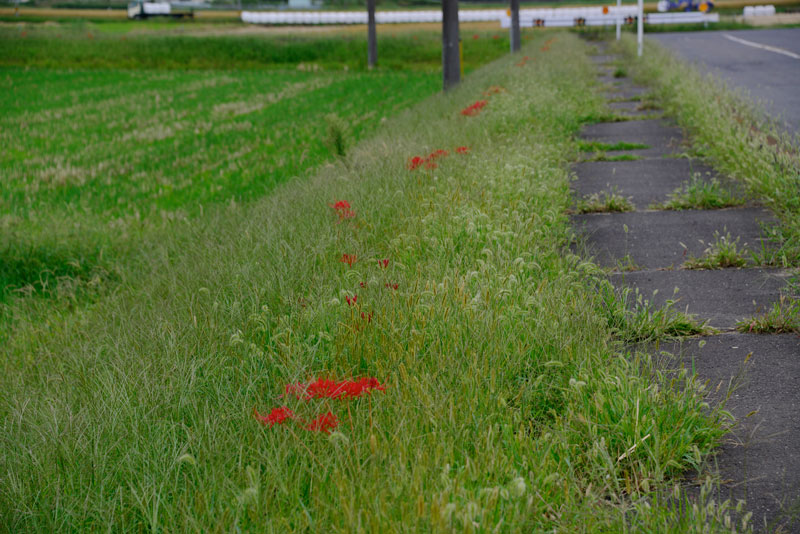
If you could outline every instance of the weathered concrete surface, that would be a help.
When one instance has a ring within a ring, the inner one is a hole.
[[[695,315],[700,319],[707,319],[710,326],[722,329],[733,329],[738,322],[767,311],[786,289],[787,280],[792,276],[789,271],[778,269],[725,269],[712,271],[706,270],[643,271],[613,274],[610,281],[617,287],[624,286],[638,288],[644,299],[659,307],[664,306],[668,300],[675,300],[674,309]]]
[[[763,239],[759,222],[773,222],[774,218],[766,210],[759,208],[741,208],[709,211],[664,211],[571,215],[574,227],[585,235],[589,254],[594,255],[596,262],[605,267],[617,267],[618,261],[628,256],[640,268],[652,269],[661,268],[678,268],[691,256],[700,257],[709,244],[714,242],[716,232],[723,236],[729,233],[732,239],[739,238],[738,250],[757,251],[769,244]]]
[[[645,144],[652,148],[626,151],[628,153],[645,156],[654,156],[678,153],[686,151],[686,147],[683,144],[683,136],[680,129],[664,119],[651,119],[592,124],[584,127],[580,137],[586,140],[611,144],[622,142]]]
[[[611,88],[606,92],[608,99],[619,100],[628,100],[640,97],[649,92],[648,88],[640,86],[635,86],[625,84],[627,85]]]
[[[753,512],[753,520],[759,532],[800,533],[800,336],[792,334],[774,335],[725,334],[716,336],[688,339],[681,342],[662,344],[660,348],[673,354],[690,369],[695,369],[700,379],[708,380],[711,392],[721,385],[717,398],[723,398],[731,381],[736,385],[725,407],[737,418],[737,425],[718,451],[715,461],[723,482],[718,497],[724,499],[747,499],[747,509]],[[752,356],[746,366],[745,359],[751,352]]]
[[[709,166],[686,158],[674,159],[646,159],[634,161],[604,161],[579,163],[573,166],[577,178],[571,184],[577,195],[582,196],[616,189],[621,196],[629,197],[636,208],[641,209],[647,208],[652,204],[665,202],[675,190],[682,187],[695,176],[699,179],[709,181],[718,176]]]

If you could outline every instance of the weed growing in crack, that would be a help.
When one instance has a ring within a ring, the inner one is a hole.
[[[624,68],[620,67],[618,67],[614,72],[613,74],[614,78],[623,78],[627,77],[627,72]]]
[[[653,209],[677,210],[698,209],[718,209],[742,205],[745,201],[722,186],[716,178],[706,181],[701,179],[696,173],[689,182],[685,182],[683,186],[675,190],[670,196],[669,200],[662,204],[652,204]]]
[[[738,247],[739,241],[738,237],[734,240],[728,232],[723,237],[717,232],[715,232],[715,241],[705,249],[702,256],[698,258],[691,257],[684,263],[683,267],[687,269],[709,269],[740,268],[745,266],[747,262]]]
[[[616,186],[611,192],[594,193],[577,200],[576,205],[576,212],[582,214],[589,213],[629,212],[635,209],[629,198],[621,196],[617,192]]]
[[[602,152],[597,152],[592,156],[581,161],[588,162],[599,162],[603,161],[607,162],[626,161],[634,161],[638,160],[643,159],[642,157],[637,155],[631,154],[622,154],[609,156]]]
[[[800,332],[800,301],[793,298],[781,295],[780,300],[774,303],[770,309],[765,313],[761,315],[757,315],[743,321],[737,322],[736,328],[739,332],[748,333],[756,333],[771,334]]]
[[[706,321],[698,321],[695,317],[675,309],[676,299],[669,299],[659,308],[652,303],[658,292],[655,290],[651,299],[645,299],[638,290],[628,287],[615,291],[612,285],[608,283],[598,288],[598,293],[603,302],[607,314],[606,318],[616,337],[626,343],[648,342],[661,339],[713,334],[715,330],[707,326]]]
[[[648,144],[626,142],[606,143],[598,141],[578,141],[579,150],[583,152],[598,152],[617,151],[630,150],[647,149],[651,148]]]

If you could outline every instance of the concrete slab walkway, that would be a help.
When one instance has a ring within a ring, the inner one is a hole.
[[[704,164],[676,157],[690,147],[678,126],[666,119],[640,119],[639,96],[648,91],[622,78],[610,78],[615,57],[606,54],[594,57],[600,79],[605,81],[605,94],[614,113],[632,119],[586,126],[580,137],[587,143],[645,143],[649,148],[621,152],[647,158],[631,161],[601,161],[578,163],[574,169],[576,178],[572,185],[576,198],[611,192],[630,199],[636,211],[617,213],[590,213],[570,216],[577,234],[583,237],[583,253],[611,271],[610,280],[618,289],[633,288],[658,307],[675,300],[674,308],[694,315],[721,330],[720,334],[661,344],[657,350],[670,353],[674,363],[688,365],[713,387],[737,382],[726,406],[740,421],[715,456],[722,482],[718,498],[746,498],[757,532],[800,533],[800,338],[797,334],[761,335],[735,332],[736,323],[763,313],[791,291],[787,281],[794,271],[758,267],[759,254],[773,245],[763,227],[776,222],[768,211],[754,204],[719,210],[662,211],[654,208],[697,172],[699,180],[724,179]],[[687,270],[686,259],[703,256],[722,236],[735,243],[748,268]]]

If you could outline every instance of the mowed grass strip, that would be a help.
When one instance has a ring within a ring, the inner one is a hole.
[[[576,153],[574,137],[583,117],[596,116],[603,103],[590,89],[595,75],[576,36],[564,33],[543,53],[537,41],[524,52],[535,58],[519,67],[511,56],[477,72],[453,92],[431,98],[387,124],[377,135],[306,181],[287,183],[256,203],[224,205],[172,226],[146,244],[148,259],[131,267],[118,291],[68,319],[28,325],[26,335],[3,347],[0,393],[0,512],[10,530],[200,530],[381,532],[454,531],[722,531],[727,506],[710,503],[678,510],[665,496],[674,475],[699,464],[721,435],[721,411],[706,409],[702,388],[683,372],[667,377],[645,359],[619,356],[607,315],[609,303],[593,289],[601,280],[598,269],[570,254],[568,158]],[[358,399],[305,401],[281,396],[287,384],[320,378],[351,379],[375,376],[387,389]],[[283,405],[307,421],[330,411],[340,422],[332,434],[313,432],[292,423],[267,428],[252,415]],[[409,158],[447,149],[434,168],[407,169]],[[339,217],[330,205],[346,199],[355,216]],[[475,117],[459,113],[480,98],[489,101]],[[492,85],[506,90],[483,96]]]
[[[0,66],[32,66],[56,68],[171,69],[266,69],[285,68],[336,69],[367,70],[366,30],[357,34],[350,30],[311,32],[296,31],[292,34],[235,34],[236,30],[258,30],[256,26],[240,24],[220,24],[217,35],[209,35],[208,27],[187,22],[156,25],[157,31],[151,31],[152,22],[123,22],[95,23],[25,24],[0,28],[0,47],[5,52],[0,59]],[[386,70],[413,70],[437,71],[441,65],[441,32],[424,30],[401,32],[383,27],[378,30],[379,68]],[[507,52],[509,45],[507,32],[476,30],[463,35],[463,56],[465,72],[469,72]],[[196,35],[189,34],[196,27]]]
[[[344,151],[394,113],[434,93],[441,86],[437,75],[417,72],[345,73],[311,73],[292,71],[95,71],[89,70],[7,69],[2,73],[0,105],[6,111],[0,120],[0,139],[5,147],[0,160],[4,181],[0,197],[0,257],[0,302],[25,295],[74,296],[75,290],[105,279],[128,260],[123,253],[139,235],[162,218],[195,213],[214,202],[251,200],[270,192],[274,187],[338,155],[329,142],[331,124],[340,125]],[[108,284],[93,284],[99,290]]]

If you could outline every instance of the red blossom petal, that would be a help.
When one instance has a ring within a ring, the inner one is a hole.
[[[335,429],[338,425],[338,420],[335,415],[330,412],[321,415],[309,423],[306,428],[311,431],[317,431],[329,434],[331,429]]]
[[[285,388],[285,395],[292,395],[299,399],[318,399],[323,398],[340,399],[359,397],[374,390],[385,391],[385,386],[381,385],[375,377],[366,377],[356,381],[347,380],[338,382],[333,380],[325,379],[318,379],[307,384],[300,383],[292,384],[288,384]]]
[[[265,416],[260,415],[257,411],[254,410],[255,417],[263,424],[272,427],[276,424],[282,424],[288,420],[292,420],[297,419],[295,415],[287,406],[281,406],[281,407],[273,409],[270,413]]]

